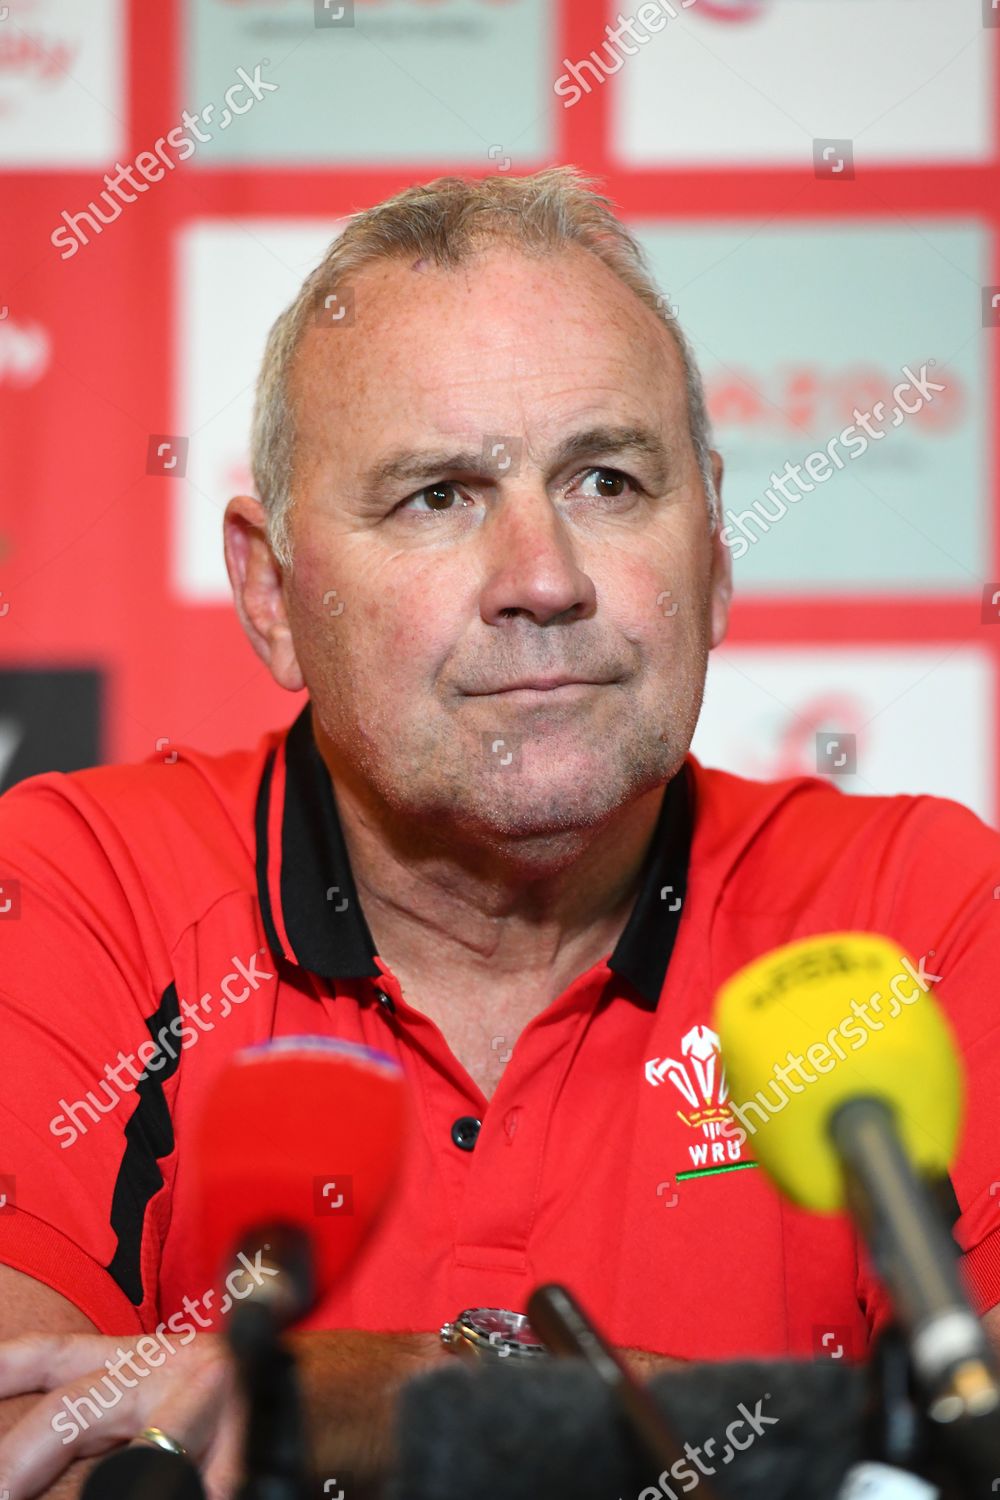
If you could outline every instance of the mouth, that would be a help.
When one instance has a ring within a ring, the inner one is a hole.
[[[562,676],[549,678],[527,679],[499,688],[490,690],[488,694],[476,694],[494,696],[521,694],[560,694],[577,692],[605,684],[590,680],[578,679]]]

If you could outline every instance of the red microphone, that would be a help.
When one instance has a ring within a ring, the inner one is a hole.
[[[339,1040],[307,1036],[275,1039],[240,1051],[219,1075],[198,1125],[196,1159],[203,1238],[213,1269],[230,1272],[239,1258],[255,1267],[254,1285],[237,1290],[232,1276],[220,1310],[227,1313],[235,1297],[248,1310],[266,1308],[275,1329],[299,1320],[332,1289],[375,1225],[396,1180],[401,1164],[408,1104],[402,1071],[394,1059],[370,1047]]]

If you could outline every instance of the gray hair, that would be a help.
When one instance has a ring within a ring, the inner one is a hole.
[[[614,214],[610,200],[594,190],[594,180],[571,166],[549,168],[521,178],[498,175],[479,180],[445,176],[404,190],[369,209],[354,214],[269,332],[256,389],[251,434],[251,468],[257,493],[267,513],[267,537],[278,563],[288,571],[293,566],[289,522],[293,490],[295,423],[290,391],[292,364],[303,333],[328,296],[344,288],[351,275],[372,262],[413,256],[451,270],[493,242],[507,242],[528,254],[544,254],[576,243],[594,254],[662,320],[673,337],[683,363],[690,432],[707,500],[711,529],[719,524],[719,506],[710,463],[711,433],[703,387],[694,354],[665,297],[660,294],[639,243]]]

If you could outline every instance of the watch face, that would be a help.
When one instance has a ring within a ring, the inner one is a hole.
[[[502,1341],[529,1346],[536,1346],[540,1343],[525,1315],[502,1309],[481,1308],[475,1310],[469,1314],[468,1320],[478,1334],[494,1343]]]

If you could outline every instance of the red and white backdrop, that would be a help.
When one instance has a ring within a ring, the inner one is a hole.
[[[291,719],[300,704],[276,688],[243,637],[231,605],[220,539],[227,497],[248,486],[247,443],[252,391],[266,331],[348,213],[440,172],[519,172],[568,161],[598,175],[643,244],[697,351],[727,472],[724,508],[740,514],[766,494],[770,475],[821,451],[913,371],[941,387],[818,481],[735,553],[738,596],[729,643],[714,655],[695,749],[705,761],[759,777],[820,770],[857,792],[927,791],[960,799],[994,822],[1000,810],[1000,760],[996,740],[1000,638],[996,367],[1000,336],[1000,141],[996,106],[997,0],[549,0],[8,0],[0,24],[0,770],[3,785],[40,770],[163,754],[183,742],[223,751]],[[134,199],[95,231],[78,217],[124,166]]]

